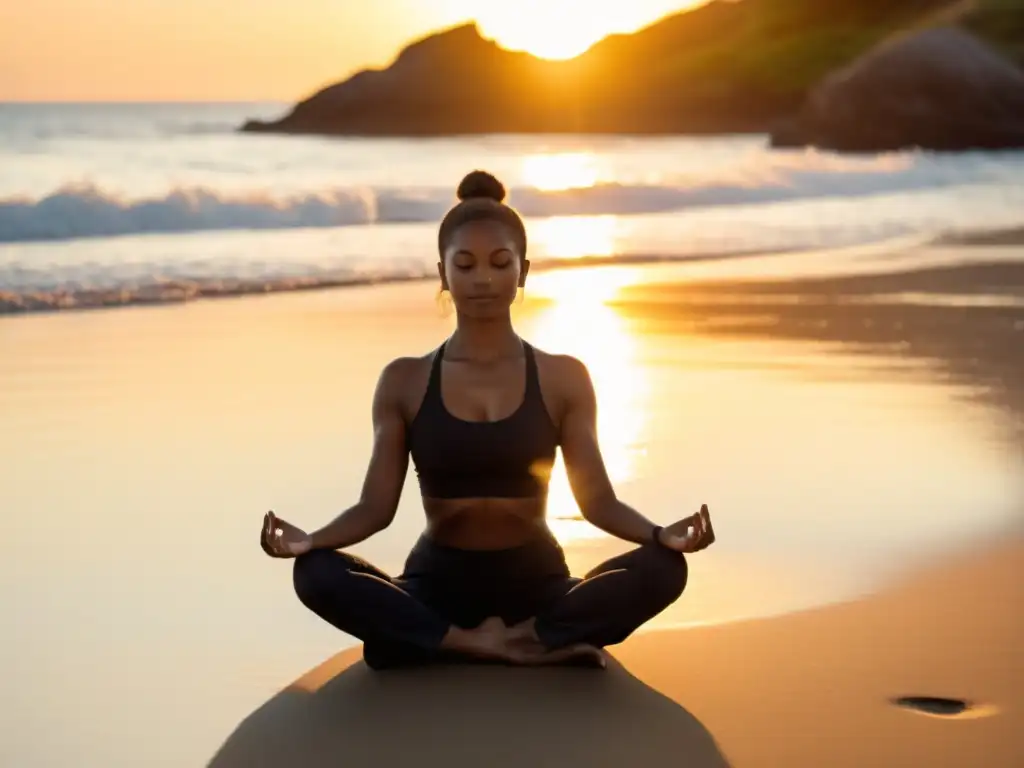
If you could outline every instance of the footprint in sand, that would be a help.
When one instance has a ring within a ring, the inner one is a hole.
[[[961,719],[986,717],[996,714],[998,710],[992,705],[978,705],[963,699],[932,696],[909,695],[896,698],[891,701],[894,705],[922,714],[949,719]]]

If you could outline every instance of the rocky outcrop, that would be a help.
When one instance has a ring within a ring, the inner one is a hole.
[[[506,133],[676,134],[772,132],[774,144],[868,151],[917,146],[938,149],[1020,146],[1022,72],[978,39],[955,28],[934,29],[874,47],[900,31],[944,19],[973,24],[981,38],[1011,52],[1024,35],[1024,0],[998,0],[999,14],[992,15],[993,0],[967,4],[958,0],[713,0],[695,9],[670,16],[632,34],[612,35],[571,61],[550,61],[503,49],[468,24],[412,42],[386,69],[364,71],[309,96],[278,120],[246,122],[244,131],[332,135],[422,136]],[[962,16],[969,5],[974,15]]]
[[[481,36],[474,24],[453,28],[410,44],[387,69],[363,71],[343,82],[329,86],[296,105],[289,115],[273,123],[248,122],[243,129],[249,131],[358,135],[445,135],[501,131],[502,126],[529,130],[547,126],[557,130],[559,119],[566,121],[565,111],[556,109],[558,104],[565,104],[573,77],[574,62],[545,62],[525,54],[507,51]]]
[[[771,138],[775,146],[814,146],[822,149],[849,152],[873,152],[917,148],[939,151],[1024,148],[1024,71],[969,33],[954,27],[940,27],[917,32],[882,44],[848,66],[832,74],[811,91],[796,115],[777,126]]]
[[[386,69],[364,71],[311,95],[279,120],[246,122],[244,131],[349,135],[395,135],[408,136],[507,133],[683,133],[766,130],[780,110],[797,104],[792,97],[746,92],[730,81],[691,74],[678,68],[679,61],[704,48],[725,48],[742,26],[743,4],[727,0],[715,0],[696,10],[670,17],[635,33],[608,37],[580,56],[569,61],[542,60],[523,53],[510,51],[483,37],[473,23],[447,30],[410,44]]]

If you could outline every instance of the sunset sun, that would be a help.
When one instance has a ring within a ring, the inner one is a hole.
[[[505,48],[524,51],[539,57],[551,59],[568,59],[580,54],[607,35],[634,31],[652,20],[652,3],[601,4],[588,0],[520,0],[514,3],[488,3],[476,14],[481,31]],[[696,4],[697,0],[655,3],[667,12]]]

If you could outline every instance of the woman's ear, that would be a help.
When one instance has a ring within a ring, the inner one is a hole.
[[[519,277],[518,286],[520,288],[525,288],[526,279],[529,271],[530,265],[530,260],[523,259],[521,263],[521,272]]]
[[[440,282],[442,291],[448,291],[449,289],[448,283],[446,275],[444,263],[443,261],[439,261],[437,265]]]

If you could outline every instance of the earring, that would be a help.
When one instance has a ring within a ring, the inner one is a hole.
[[[454,307],[454,303],[450,293],[446,287],[442,287],[438,292],[436,298],[438,309],[442,318],[446,318],[451,315]]]

